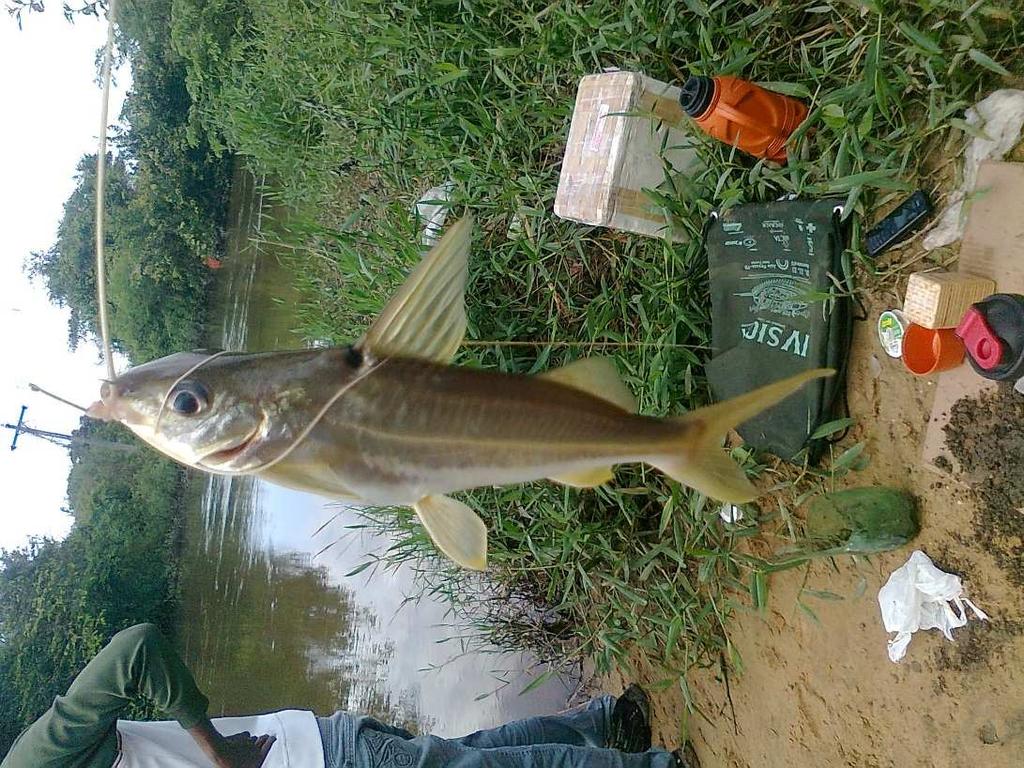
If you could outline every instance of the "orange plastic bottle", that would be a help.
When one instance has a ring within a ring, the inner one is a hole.
[[[808,115],[808,106],[797,100],[762,88],[753,83],[730,76],[713,77],[695,76],[689,78],[682,87],[680,101],[682,108],[708,134],[749,154],[781,163],[787,160],[786,141]]]

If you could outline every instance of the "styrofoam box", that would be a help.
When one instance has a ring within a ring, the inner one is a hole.
[[[685,241],[688,237],[684,229],[671,223],[664,210],[643,190],[667,188],[666,161],[669,175],[692,174],[702,167],[685,130],[685,116],[679,104],[679,88],[633,72],[615,71],[583,77],[579,86],[555,201],[555,213],[561,218],[636,233]]]

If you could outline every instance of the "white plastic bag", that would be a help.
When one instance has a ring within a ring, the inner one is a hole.
[[[963,208],[967,196],[974,190],[981,163],[986,160],[999,160],[1019,142],[1024,124],[1024,91],[1012,89],[1003,89],[994,92],[965,112],[966,123],[979,129],[988,138],[974,137],[965,151],[962,186],[950,196],[948,205],[935,226],[923,239],[923,246],[928,251],[956,241],[963,235],[965,224]]]
[[[421,244],[426,247],[430,247],[438,240],[449,211],[448,203],[455,183],[449,180],[426,191],[415,204],[414,209],[419,220],[422,231],[421,238]]]
[[[963,595],[963,587],[959,576],[946,573],[937,568],[925,553],[916,549],[904,565],[892,573],[889,579],[879,592],[878,599],[886,632],[898,633],[887,642],[890,661],[898,662],[905,654],[913,633],[919,629],[939,628],[949,641],[953,641],[952,630],[965,625],[969,619],[965,605],[972,610],[978,619],[987,620],[988,616]]]

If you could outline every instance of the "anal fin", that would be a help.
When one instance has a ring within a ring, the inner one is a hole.
[[[650,463],[662,472],[677,481],[702,493],[711,498],[730,503],[739,504],[750,502],[758,496],[759,492],[747,477],[743,469],[733,461],[728,453],[718,445],[704,446],[700,451],[694,451],[687,456],[661,456],[651,459]]]
[[[572,487],[581,488],[591,488],[599,486],[611,481],[614,477],[613,469],[609,466],[563,474],[549,477],[553,482]]]
[[[475,570],[485,570],[487,563],[487,527],[477,514],[467,505],[452,498],[441,495],[430,495],[420,499],[413,507],[429,536],[443,553],[452,560],[463,567]]]

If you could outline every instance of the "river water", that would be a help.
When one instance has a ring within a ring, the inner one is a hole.
[[[276,487],[251,478],[199,476],[193,484],[182,577],[182,641],[186,658],[211,700],[211,712],[218,715],[297,707],[328,714],[337,709],[354,709],[451,737],[518,717],[562,709],[569,691],[566,683],[554,679],[524,694],[520,693],[539,671],[521,654],[469,651],[458,639],[466,630],[449,625],[444,605],[428,599],[405,603],[416,591],[410,569],[345,577],[373,552],[382,550],[388,542],[345,527],[359,522],[355,513],[318,497]],[[209,334],[211,346],[259,351],[300,346],[293,331],[295,296],[289,276],[262,234],[267,219],[278,214],[264,199],[249,173],[236,171],[231,203],[228,251],[217,274],[216,297]]]

